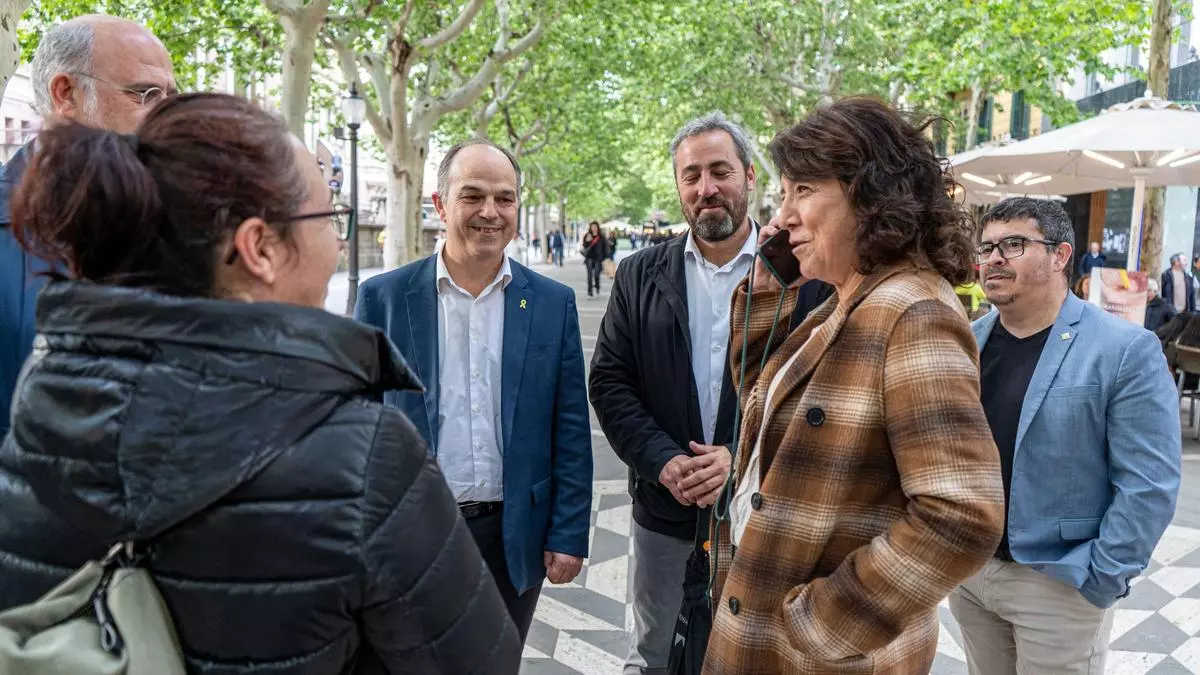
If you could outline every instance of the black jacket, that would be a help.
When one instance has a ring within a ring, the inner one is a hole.
[[[100,558],[114,542],[132,539],[151,543],[150,568],[175,621],[191,674],[330,675],[346,673],[517,673],[521,653],[516,631],[440,472],[404,415],[363,398],[385,389],[420,387],[414,376],[382,332],[321,311],[284,305],[173,298],[135,290],[60,281],[45,288],[38,301],[38,345],[18,386],[13,429],[0,448],[0,609],[33,601],[87,560]]]
[[[589,233],[585,235],[582,245],[584,258],[589,260],[602,261],[608,257],[609,249],[608,241],[604,236],[594,237]]]
[[[1097,255],[1093,255],[1089,251],[1080,258],[1078,269],[1081,278],[1090,276],[1092,268],[1097,267],[1103,268],[1107,262],[1106,256],[1103,252]]]
[[[675,455],[690,454],[689,441],[705,442],[692,365],[684,260],[685,235],[636,253],[619,264],[607,309],[601,326],[589,374],[589,395],[603,431],[617,455],[628,465],[634,521],[652,531],[683,539],[693,539],[698,508],[680,505],[666,488],[657,483],[663,467]],[[731,443],[736,399],[727,361],[713,440],[717,446]],[[792,319],[793,329],[811,311],[832,294],[832,288],[816,280],[804,285]]]
[[[1169,268],[1162,273],[1160,280],[1160,294],[1163,299],[1174,307],[1174,277],[1173,270]],[[1195,301],[1193,279],[1190,273],[1184,270],[1185,296],[1185,307],[1183,311],[1191,312],[1196,310]]]
[[[1161,327],[1167,324],[1178,313],[1172,304],[1168,302],[1161,296],[1157,296],[1148,302],[1145,315],[1144,326],[1147,330],[1156,331]]]

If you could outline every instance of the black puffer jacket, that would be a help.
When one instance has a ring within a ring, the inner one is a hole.
[[[383,333],[321,311],[281,305],[180,299],[125,289],[62,281],[48,286],[39,298],[37,345],[17,390],[12,431],[0,449],[0,609],[33,601],[86,561],[100,557],[118,540],[153,541],[150,567],[173,614],[192,674],[329,675],[341,673],[517,673],[521,653],[517,633],[456,505],[418,435],[401,413],[364,399],[387,389],[420,387]]]

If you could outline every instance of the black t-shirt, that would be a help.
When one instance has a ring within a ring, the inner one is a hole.
[[[1006,508],[1005,529],[996,556],[1001,559],[1011,561],[1007,528],[1007,508],[1011,488],[1014,452],[1023,400],[1052,326],[1023,339],[1015,338],[997,321],[981,355],[981,401],[1000,455]]]

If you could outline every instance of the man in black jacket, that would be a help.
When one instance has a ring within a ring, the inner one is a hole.
[[[1159,284],[1158,280],[1148,279],[1147,300],[1144,322],[1144,327],[1152,332],[1165,325],[1178,313],[1174,307],[1163,299],[1159,292]]]
[[[1187,254],[1178,253],[1170,257],[1171,267],[1164,271],[1161,276],[1161,293],[1163,298],[1179,312],[1190,312],[1195,311],[1195,299],[1193,291],[1193,278],[1187,271]]]
[[[736,401],[728,362],[730,298],[738,282],[749,272],[756,251],[757,229],[747,214],[748,194],[754,180],[750,141],[744,130],[715,112],[685,124],[671,145],[681,206],[692,232],[641,252],[621,262],[591,364],[589,394],[604,433],[619,457],[630,467],[630,493],[633,498],[633,583],[634,629],[625,675],[665,674],[682,593],[686,562],[693,549],[698,527],[706,538],[708,508],[714,503],[729,473]],[[793,318],[793,326],[832,293],[826,285],[811,281],[803,290]]]

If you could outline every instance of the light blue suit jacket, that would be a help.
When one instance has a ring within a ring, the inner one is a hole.
[[[512,280],[504,290],[505,308],[501,382],[501,396],[504,499],[503,536],[506,560],[513,585],[519,594],[542,583],[545,574],[543,552],[550,551],[586,558],[591,509],[593,464],[589,414],[580,331],[573,290],[511,261]],[[402,410],[421,434],[433,455],[438,449],[440,372],[436,259],[434,255],[365,281],[360,288],[354,318],[383,329],[422,378],[426,392],[386,392],[384,402]]]
[[[1180,482],[1181,436],[1178,395],[1156,335],[1068,294],[1044,347],[1021,407],[1008,509],[1008,532],[1013,559],[1077,588],[1088,601],[1099,607],[1108,607],[1129,593],[1129,583],[1147,567],[1152,551],[1173,517]],[[999,317],[995,310],[972,324],[981,352]]]

